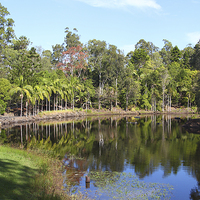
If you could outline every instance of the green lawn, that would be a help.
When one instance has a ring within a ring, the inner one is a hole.
[[[0,200],[24,200],[29,199],[27,200],[38,199],[63,199],[61,196],[57,195],[50,189],[52,185],[51,178],[48,173],[48,166],[47,162],[45,158],[44,159],[36,154],[27,152],[28,151],[13,148],[0,145]]]

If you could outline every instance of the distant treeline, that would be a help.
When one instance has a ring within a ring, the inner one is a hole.
[[[200,41],[193,48],[190,44],[181,51],[176,45],[174,47],[170,41],[163,39],[164,45],[162,50],[155,46],[152,42],[148,42],[143,39],[139,40],[134,49],[126,55],[114,45],[107,44],[106,42],[94,39],[85,44],[81,44],[77,29],[70,31],[68,27],[64,30],[66,35],[62,44],[58,44],[52,45],[52,50],[44,50],[40,47],[30,47],[30,42],[26,36],[16,37],[13,28],[14,24],[14,20],[8,17],[9,13],[6,8],[0,4],[0,76],[0,113],[15,109],[19,109],[22,115],[22,109],[25,115],[34,114],[41,110],[51,110],[66,109],[75,107],[80,108],[87,109],[92,107],[97,109],[106,108],[120,107],[124,109],[142,109],[155,111],[157,110],[162,111],[166,110],[170,111],[171,107],[191,107],[199,106],[200,92],[200,88],[199,84],[200,80]]]

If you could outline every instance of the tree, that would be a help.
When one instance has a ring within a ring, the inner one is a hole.
[[[108,102],[109,105],[110,103],[110,111],[112,111],[112,103],[115,99],[115,88],[111,86],[106,85],[105,87],[105,91],[104,94],[105,98]]]
[[[100,110],[101,104],[101,96],[103,93],[103,89],[108,77],[107,76],[106,69],[104,63],[104,62],[106,55],[106,42],[104,41],[97,40],[93,39],[95,40],[90,40],[87,47],[89,56],[88,58],[89,66],[93,74],[94,85],[97,87],[98,87],[97,93],[98,97],[98,107]]]
[[[139,73],[139,69],[143,67],[149,59],[149,57],[147,53],[144,49],[136,49],[133,53],[133,54],[130,60],[138,71]]]
[[[63,93],[61,83],[62,85],[62,80],[58,78],[57,78],[53,80],[52,83],[52,90],[54,94],[54,111],[56,110],[57,112],[58,104],[58,99],[60,95],[62,99],[64,98],[64,94]]]
[[[46,112],[48,109],[47,103],[48,105],[47,100],[49,103],[49,112],[50,110],[50,99],[52,92],[53,88],[51,80],[46,78],[46,80],[44,77],[43,81],[44,87],[47,95],[46,98]]]
[[[153,67],[153,71],[154,70],[158,68],[163,65],[162,59],[160,54],[158,53],[160,52],[155,52],[154,54],[153,52],[152,59],[150,59],[150,61]]]
[[[87,79],[82,82],[83,87],[81,88],[80,97],[81,101],[84,102],[86,108],[86,112],[88,108],[88,103],[90,106],[91,102],[91,98],[94,97],[95,93],[95,90],[91,79]]]
[[[78,77],[80,77],[82,70],[86,69],[87,64],[86,60],[87,56],[87,53],[82,50],[84,49],[80,46],[75,46],[77,47],[71,47],[66,51],[65,51],[61,54],[63,55],[62,62],[58,64],[58,68],[63,70],[66,75],[68,71],[70,71],[70,75],[73,76],[75,75],[73,74],[77,74]]]
[[[20,76],[19,81],[20,84],[18,84],[20,85],[13,88],[10,88],[12,89],[8,92],[12,95],[15,93],[19,93],[20,95],[19,94],[21,101],[21,115],[19,116],[22,116],[22,109],[23,99],[26,94],[27,99],[31,99],[31,94],[33,94],[33,90],[32,86],[24,84],[24,80],[23,76]]]
[[[197,104],[198,110],[199,112],[200,110],[200,72],[198,72],[197,75],[198,79],[197,80],[197,84],[195,88],[195,99]]]
[[[70,29],[67,27],[65,29],[66,36],[64,42],[65,40],[66,47],[65,47],[67,50],[72,47],[82,46],[81,42],[79,41],[80,37],[79,38],[78,34],[75,34],[79,31],[75,28],[73,29],[74,33],[68,30]]]
[[[182,63],[181,63],[183,68],[191,69],[191,59],[194,52],[194,50],[189,44],[187,47],[183,49],[182,54],[183,56],[182,61],[183,59]]]
[[[79,83],[79,79],[76,77],[74,77],[70,76],[68,85],[70,97],[72,108],[74,111],[74,106],[75,102],[73,101],[75,101],[76,93],[77,91],[81,91],[82,87],[83,88],[81,84]]]
[[[152,42],[147,42],[143,39],[139,40],[139,42],[135,45],[135,49],[142,49],[146,51],[146,52],[150,57],[151,58],[152,58],[154,53],[158,51],[159,48],[155,46]]]
[[[20,36],[19,39],[15,40],[13,40],[14,48],[14,50],[18,50],[18,51],[23,49],[27,50],[29,45],[30,45],[30,43],[29,38],[28,40],[26,36]]]
[[[130,98],[133,97],[137,98],[137,95],[140,89],[139,82],[135,79],[137,79],[136,73],[129,67],[127,67],[124,69],[123,76],[123,85],[121,85],[121,98],[125,99],[125,108],[126,112],[128,110],[128,106]],[[124,95],[126,96],[122,97],[124,93]]]
[[[159,52],[163,60],[163,64],[166,65],[170,64],[171,55],[171,51],[173,47],[172,44],[172,43],[165,39],[163,39],[164,43],[164,47],[159,51],[161,52]]]
[[[179,99],[180,95],[177,90],[178,84],[178,82],[177,77],[180,72],[181,68],[181,67],[180,63],[174,62],[173,61],[170,65],[169,63],[168,70],[170,78],[169,84],[168,84],[167,88],[169,97],[170,105],[169,107],[171,108],[171,105],[172,103],[177,104],[177,103]]]
[[[62,62],[62,54],[64,50],[64,46],[59,44],[54,45],[56,46],[53,45],[52,47],[53,51],[52,58],[52,62],[54,66],[54,70],[55,68],[56,70],[58,63]]]
[[[192,102],[195,98],[194,93],[195,95],[194,90],[196,85],[197,79],[197,75],[198,71],[192,71],[188,69],[183,69],[185,68],[181,69],[177,75],[175,80],[177,84],[177,92],[178,92],[180,97],[179,102],[183,105],[188,105],[189,108],[189,101]]]
[[[8,73],[8,71],[7,66],[5,62],[6,60],[5,56],[6,52],[5,49],[10,45],[12,40],[15,36],[13,27],[14,25],[14,20],[10,18],[6,17],[10,14],[7,9],[0,3],[0,73],[0,78],[6,78]]]
[[[53,68],[52,59],[52,52],[50,50],[46,50],[42,52],[41,63],[41,68],[44,72],[46,70],[50,72]]]
[[[170,58],[171,62],[175,62],[179,63],[180,61],[181,56],[181,52],[177,46],[176,45],[173,49],[172,47],[171,54]]]
[[[20,50],[19,51],[15,50],[15,62],[11,62],[13,61],[11,59],[10,66],[10,71],[9,78],[12,84],[13,83],[18,84],[19,78],[21,76],[23,76],[24,83],[28,84],[26,85],[31,85],[34,75],[40,71],[40,66],[41,68],[40,62],[39,55],[36,53],[34,48],[30,48],[32,49],[28,51],[24,49]]]
[[[0,114],[3,114],[4,113],[7,106],[7,102],[10,98],[9,91],[11,89],[11,85],[9,81],[7,79],[1,78],[0,79]]]
[[[123,53],[114,45],[109,45],[107,52],[106,51],[107,59],[106,57],[107,63],[107,68],[106,66],[108,77],[108,82],[110,88],[111,86],[114,90],[115,102],[115,106],[117,106],[118,90],[118,83],[123,70],[126,63],[126,61]],[[109,89],[108,91],[110,91]]]
[[[34,88],[34,97],[33,97],[35,101],[35,107],[37,111],[36,113],[37,113],[38,115],[39,111],[40,100],[42,100],[42,104],[41,109],[43,112],[43,103],[44,97],[48,99],[49,97],[48,90],[46,90],[47,88],[41,84],[40,85],[36,85]],[[37,107],[37,101],[38,103],[38,110]]]
[[[5,46],[9,44],[14,37],[14,35],[15,37],[13,28],[14,22],[14,20],[10,18],[8,18],[6,17],[10,14],[7,10],[7,8],[5,8],[0,2],[0,54],[2,59],[2,51],[5,47]]]
[[[194,50],[194,54],[192,55],[191,62],[192,67],[197,70],[200,70],[200,39],[199,42],[195,45]]]
[[[166,87],[169,83],[169,79],[170,77],[167,69],[163,67],[161,67],[160,70],[161,86],[162,88],[162,98],[163,96],[162,101],[162,110],[164,113],[165,105],[165,91]]]

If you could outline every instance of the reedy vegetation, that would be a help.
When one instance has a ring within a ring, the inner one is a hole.
[[[9,13],[6,8],[0,4],[1,35],[0,40],[1,47],[0,50],[0,100],[1,104],[0,109],[1,114],[5,113],[6,108],[19,106],[26,108],[23,115],[36,114],[41,110],[57,110],[78,107],[82,107],[86,109],[90,107],[99,108],[107,108],[111,109],[118,106],[126,110],[134,107],[135,108],[156,111],[170,111],[172,106],[182,106],[186,107],[199,106],[200,90],[199,84],[200,78],[199,72],[200,68],[200,41],[193,47],[190,45],[180,51],[177,46],[173,46],[170,41],[164,39],[164,46],[160,49],[153,44],[142,39],[135,45],[135,50],[130,52],[126,56],[114,45],[109,45],[104,41],[93,39],[82,45],[76,28],[71,31],[67,27],[65,30],[66,36],[62,45],[58,44],[52,46],[53,51],[32,47],[29,49],[30,42],[24,35],[16,39],[13,27],[14,21],[7,17]]]

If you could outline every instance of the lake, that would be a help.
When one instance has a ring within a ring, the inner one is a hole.
[[[36,123],[23,124],[19,126],[6,128],[1,130],[0,139],[0,143],[9,143],[26,148],[38,149],[59,157],[63,160],[63,182],[64,190],[72,195],[74,195],[80,192],[88,198],[95,199],[175,199],[200,199],[200,135],[186,132],[182,126],[191,116],[186,117],[182,116],[177,117],[168,115],[154,115],[152,116],[106,116],[64,121],[47,121]],[[90,182],[86,184],[85,179],[86,174],[90,178]]]

